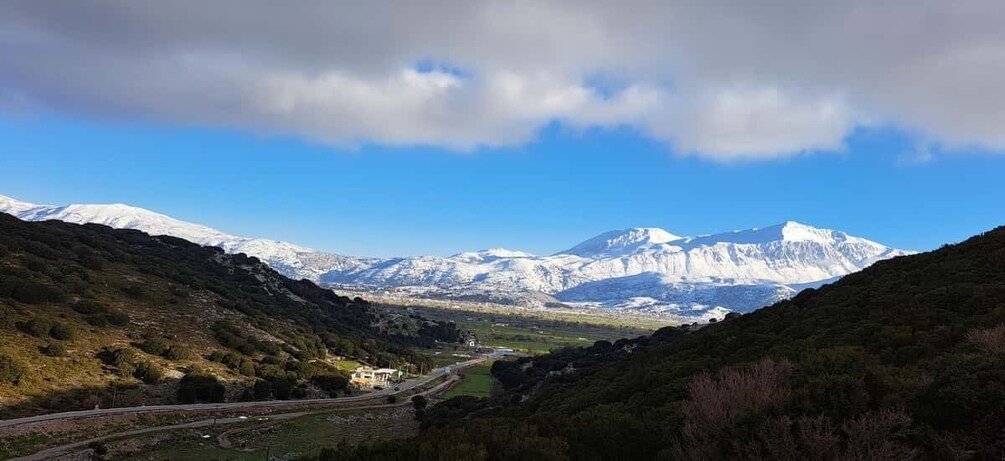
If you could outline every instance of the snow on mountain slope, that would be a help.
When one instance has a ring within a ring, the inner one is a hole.
[[[299,258],[300,254],[314,252],[311,249],[280,241],[235,236],[204,226],[181,221],[162,214],[143,209],[122,204],[49,206],[22,202],[0,195],[0,212],[11,214],[23,220],[32,221],[57,220],[79,224],[92,223],[123,229],[134,229],[153,235],[169,235],[207,246],[219,247],[230,253],[243,253],[257,257],[286,275],[297,275],[310,270]]]
[[[634,228],[607,232],[585,241],[569,249],[557,254],[567,254],[590,258],[608,257],[629,254],[647,246],[665,243],[681,239],[681,238],[662,229],[656,228]]]
[[[136,229],[155,235],[169,235],[258,257],[287,276],[358,290],[447,299],[486,300],[507,304],[542,305],[560,301],[590,307],[629,309],[668,314],[676,318],[706,318],[725,309],[748,311],[793,295],[798,289],[818,285],[862,269],[879,260],[910,253],[834,230],[819,229],[792,221],[769,227],[694,237],[680,237],[659,228],[634,228],[603,233],[555,255],[543,256],[499,248],[457,254],[450,257],[368,258],[318,252],[285,242],[235,236],[139,208],[122,205],[73,205],[58,207],[31,204],[0,196],[0,210],[31,221],[54,219],[77,223],[98,223],[118,228]]]

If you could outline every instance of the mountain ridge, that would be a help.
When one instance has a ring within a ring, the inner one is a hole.
[[[555,300],[584,308],[608,308],[647,312],[681,321],[706,320],[727,311],[749,311],[792,295],[800,288],[817,286],[866,267],[879,260],[911,253],[835,230],[821,229],[791,221],[767,227],[684,238],[659,228],[633,228],[604,232],[556,254],[543,256],[502,248],[458,253],[448,257],[428,256],[389,258],[360,257],[321,252],[287,242],[237,236],[129,205],[69,205],[61,207],[37,205],[0,196],[0,210],[26,220],[54,219],[77,223],[96,223],[182,238],[199,244],[223,248],[227,252],[254,255],[288,277],[302,278],[328,285],[367,291],[392,288],[400,295],[444,299],[478,299],[485,296],[506,303],[542,307]],[[729,293],[730,304],[715,301],[717,287]],[[624,286],[634,286],[635,292],[627,293]]]

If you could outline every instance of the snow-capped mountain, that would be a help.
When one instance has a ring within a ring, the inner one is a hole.
[[[153,235],[168,235],[184,239],[201,245],[219,247],[230,253],[243,253],[256,256],[282,272],[289,274],[310,270],[298,259],[300,254],[314,252],[308,248],[280,241],[235,236],[204,226],[182,221],[144,209],[121,204],[78,204],[63,206],[38,205],[20,201],[0,195],[0,211],[13,215],[23,220],[30,221],[56,220],[80,224],[93,223],[121,229],[134,229]]]
[[[59,207],[31,204],[0,196],[0,211],[31,221],[54,219],[77,223],[97,223],[119,228],[137,229],[155,235],[169,235],[258,257],[289,277],[308,279],[334,287],[396,295],[542,306],[557,302],[586,307],[640,310],[686,319],[716,317],[729,310],[745,312],[791,296],[801,289],[822,284],[862,269],[879,260],[910,253],[834,230],[819,229],[792,221],[770,227],[685,238],[657,228],[634,228],[603,233],[557,254],[542,256],[500,248],[457,254],[449,257],[365,258],[318,252],[285,242],[235,236],[139,208],[122,205],[72,205]]]

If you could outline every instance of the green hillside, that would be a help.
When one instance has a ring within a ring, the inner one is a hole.
[[[27,223],[0,213],[0,402],[5,416],[106,406],[165,402],[289,398],[347,393],[347,377],[338,365],[358,361],[385,366],[415,367],[427,358],[412,351],[414,346],[431,345],[435,340],[456,341],[459,335],[453,324],[431,322],[418,317],[380,312],[361,299],[344,298],[309,282],[286,279],[256,259],[240,255],[227,255],[218,249],[199,246],[180,239],[94,225],[76,225],[59,222]]]
[[[411,441],[328,449],[321,459],[597,459],[834,459],[1001,459],[1005,454],[1005,227],[936,251],[884,261],[839,281],[747,315],[733,317],[699,330],[665,328],[648,337],[559,351],[548,356],[496,363],[492,372],[508,390],[490,399],[456,398],[427,410],[424,433]]]

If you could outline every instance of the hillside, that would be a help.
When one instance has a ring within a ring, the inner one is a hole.
[[[437,340],[456,341],[458,333],[452,324],[441,324],[412,316],[379,312],[362,299],[341,297],[308,281],[289,280],[255,258],[197,245],[175,237],[153,236],[134,230],[114,230],[98,224],[79,225],[53,221],[28,223],[0,213],[0,402],[5,416],[100,406],[182,401],[290,398],[347,393],[346,370],[358,362],[415,368],[425,360],[411,349]]]
[[[728,311],[747,312],[789,297],[808,286],[818,286],[881,260],[910,253],[834,230],[821,229],[791,221],[768,227],[685,238],[657,228],[633,228],[606,232],[552,255],[542,256],[501,248],[459,253],[449,257],[427,256],[387,258],[358,257],[319,252],[286,242],[235,236],[204,226],[185,222],[151,211],[121,204],[103,205],[80,204],[63,206],[36,205],[0,196],[0,211],[31,221],[54,219],[76,223],[95,223],[144,231],[152,235],[171,235],[203,245],[219,247],[230,253],[254,255],[287,277],[309,280],[335,288],[401,298],[428,298],[540,307],[560,305],[620,312],[656,314],[670,322],[688,323],[722,317]]]
[[[682,328],[665,328],[647,337],[560,351],[544,357],[497,363],[492,372],[508,390],[490,399],[455,399],[432,408],[425,417],[426,433],[413,441],[328,450],[321,459],[442,459],[468,452],[476,459],[502,460],[517,459],[828,459],[832,460],[971,459],[1001,459],[1005,454],[1005,228],[1000,228],[932,252],[887,260],[819,289],[807,289],[793,299],[693,331]]]

